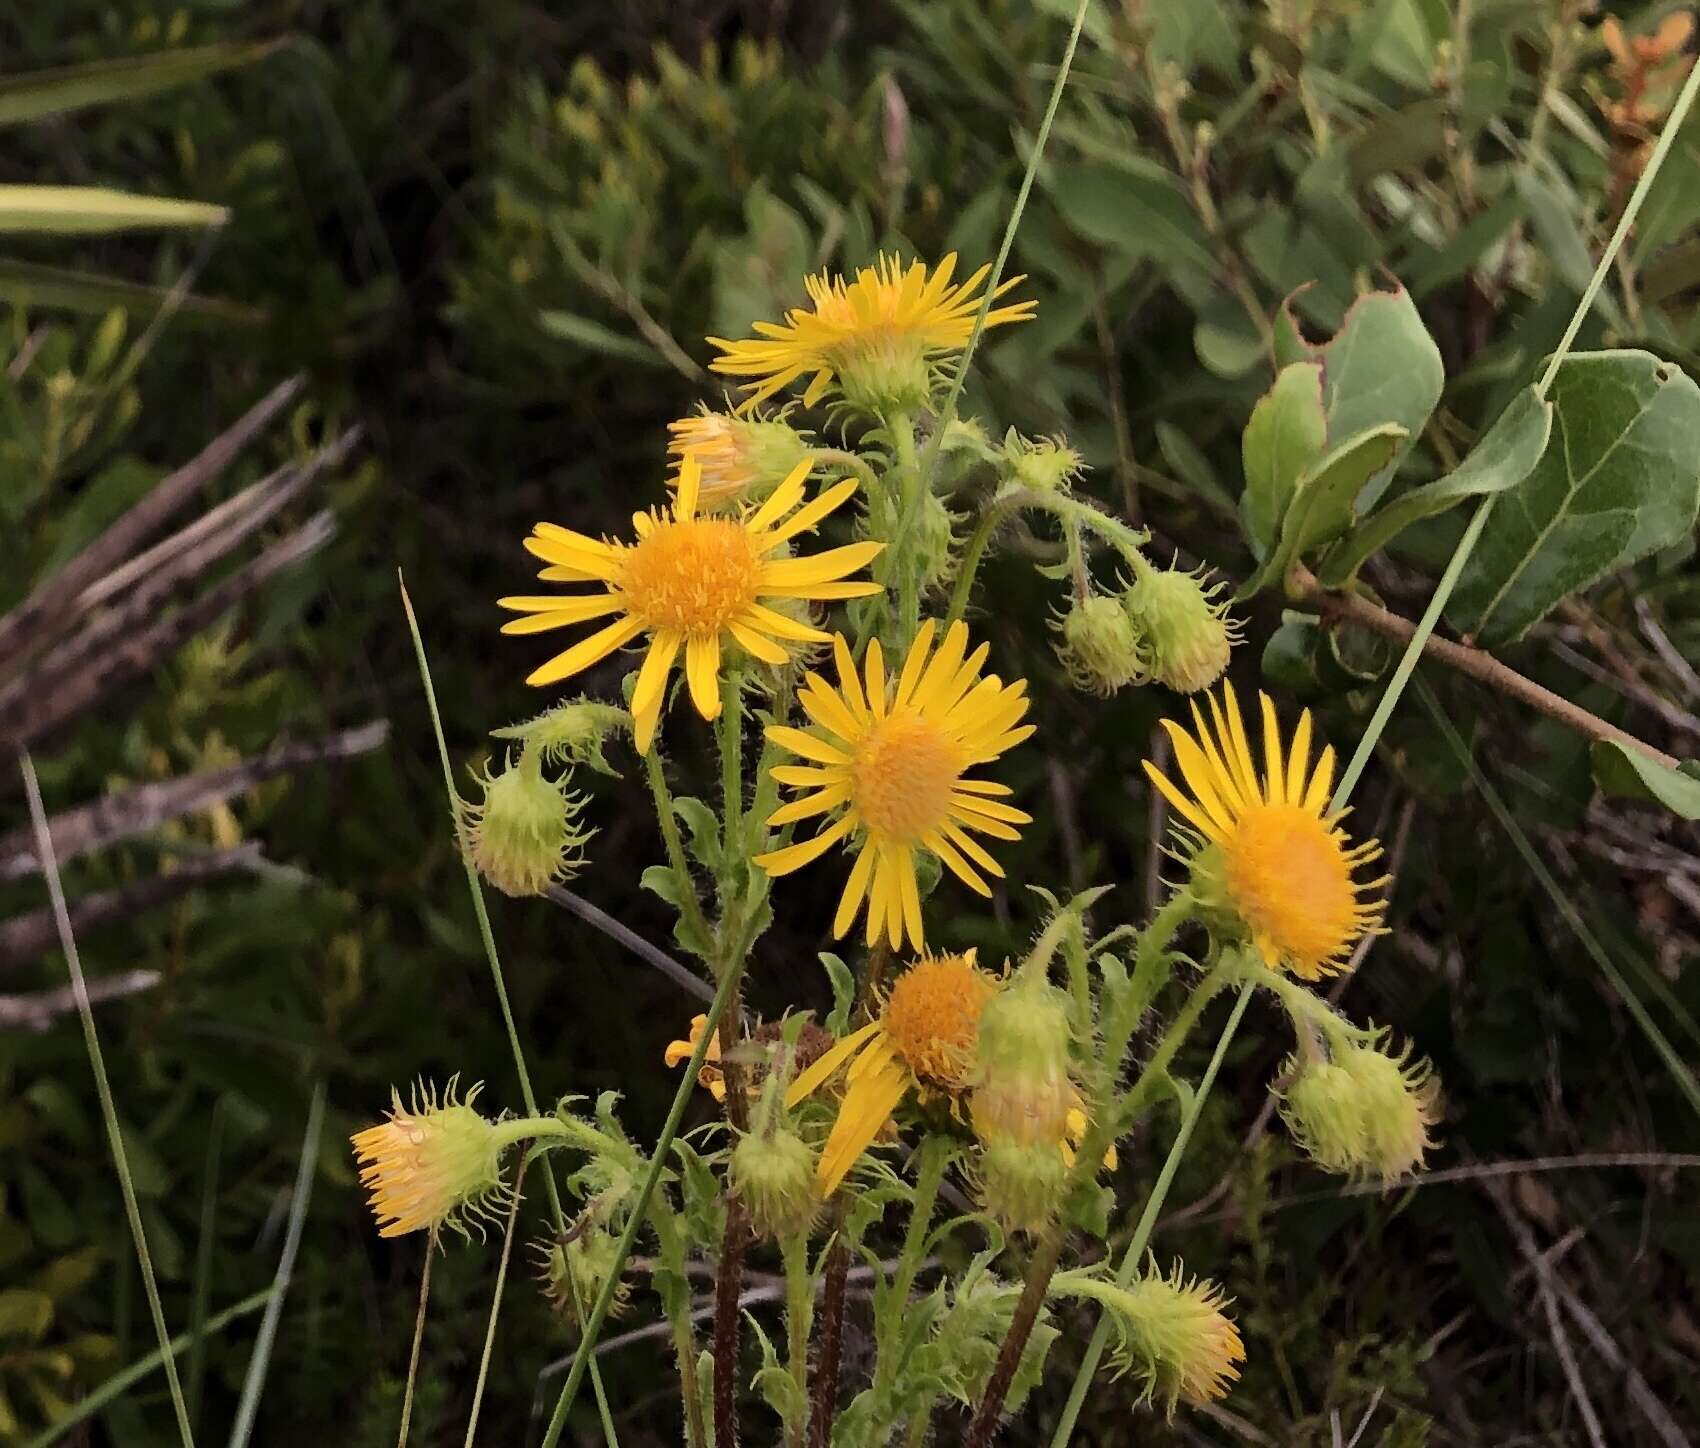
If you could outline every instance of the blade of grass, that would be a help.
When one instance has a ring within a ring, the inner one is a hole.
[[[410,1429],[416,1383],[429,1298],[433,1262],[437,1252],[438,1232],[436,1227],[432,1227],[427,1242],[414,1330],[404,1388],[404,1394],[398,1434],[398,1448],[406,1448]]]
[[[1417,694],[1443,735],[1471,776],[1471,780],[1518,852],[1552,900],[1559,913],[1617,993],[1695,1111],[1700,1117],[1700,1085],[1656,1023],[1551,872],[1496,790],[1479,769],[1471,751],[1424,680],[1418,680]]]
[[[524,1177],[531,1159],[529,1155],[522,1159],[516,1171],[487,1329],[479,1365],[463,1448],[473,1448],[489,1367],[493,1352],[506,1277],[515,1233]],[[570,1269],[565,1275],[570,1279]]]
[[[271,1350],[289,1286],[311,1197],[318,1159],[326,1091],[322,1080],[315,1085],[310,1104],[302,1151],[299,1159],[290,1212],[271,1297],[261,1321],[250,1360],[229,1441],[231,1448],[245,1448],[252,1430],[269,1367]]]
[[[194,1438],[182,1387],[170,1347],[171,1342],[111,1088],[66,903],[33,759],[27,750],[18,755],[35,837],[36,856],[46,879],[60,939],[75,996],[97,1094],[119,1181],[131,1235],[161,1353],[182,1443],[193,1448]]]
[[[196,47],[181,47],[149,54],[25,72],[0,78],[0,127],[65,114],[92,105],[134,101],[262,59],[287,42],[279,38],[256,42],[225,42]]]
[[[472,852],[458,805],[459,799],[426,651],[411,600],[398,570],[401,598],[414,646],[440,759],[448,805],[456,833],[457,845],[515,1066],[523,1101],[529,1115],[541,1115],[508,994],[481,883],[472,862]],[[611,1448],[619,1448],[619,1440],[599,1370],[593,1361],[589,1370],[606,1440]],[[565,1232],[567,1226],[563,1206],[551,1164],[546,1158],[542,1164],[556,1232]],[[582,1325],[585,1319],[578,1285],[568,1273],[567,1283],[575,1316]]]
[[[209,1306],[217,1211],[217,1200],[227,1099],[221,1095],[214,1105],[208,1127],[201,1210],[192,1293],[190,1335],[193,1342],[187,1370],[187,1396],[191,1425],[198,1428],[206,1362],[206,1325]]]
[[[50,1448],[80,1424],[91,1418],[161,1366],[166,1357],[158,1349],[116,1373],[69,1407],[66,1414],[24,1444],[22,1448]],[[199,1333],[185,1332],[172,1339],[168,1346],[172,1355],[177,1355],[218,1333],[235,1321],[264,1307],[276,1289],[268,1287],[208,1317]]]

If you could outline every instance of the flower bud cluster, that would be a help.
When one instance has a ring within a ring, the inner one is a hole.
[[[1419,1168],[1433,1143],[1428,1130],[1439,1118],[1439,1086],[1427,1061],[1410,1062],[1410,1048],[1395,1055],[1375,1044],[1347,1041],[1334,1045],[1331,1060],[1287,1061],[1283,1072],[1292,1079],[1280,1094],[1281,1113],[1296,1141],[1317,1165],[1331,1171],[1359,1177],[1377,1176],[1389,1183]]]

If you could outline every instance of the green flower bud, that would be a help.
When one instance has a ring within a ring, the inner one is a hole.
[[[1005,1231],[1039,1234],[1053,1221],[1069,1166],[1055,1142],[1045,1145],[1030,1145],[1011,1139],[984,1144],[978,1164],[978,1197],[983,1208]]]
[[[844,401],[851,409],[866,416],[883,417],[895,412],[916,413],[930,403],[935,372],[922,338],[911,331],[894,330],[886,337],[871,331],[846,350],[837,366],[837,382]]]
[[[1226,618],[1226,606],[1214,601],[1221,585],[1204,587],[1194,575],[1177,570],[1155,570],[1145,566],[1123,599],[1129,613],[1148,639],[1152,653],[1152,672],[1157,681],[1180,693],[1193,693],[1211,686],[1225,672],[1232,645],[1239,640],[1238,625]]]
[[[923,588],[933,588],[943,583],[951,574],[953,565],[954,529],[956,519],[939,496],[929,492],[921,501],[915,546],[922,565],[921,574]]]
[[[1066,492],[1084,469],[1083,457],[1060,438],[1033,440],[1023,437],[1012,428],[1005,434],[1003,460],[1011,480],[1018,486],[1041,492]]]
[[[564,1237],[536,1244],[537,1274],[544,1297],[555,1312],[576,1326],[580,1313],[589,1311],[614,1269],[617,1258],[617,1234],[588,1213],[581,1217]],[[623,1277],[612,1296],[610,1314],[620,1316],[629,1304],[631,1286]]]
[[[1290,1056],[1282,1071],[1293,1078],[1279,1098],[1281,1114],[1296,1142],[1316,1164],[1326,1170],[1344,1174],[1359,1174],[1369,1166],[1369,1137],[1361,1106],[1361,1092],[1353,1076],[1339,1065],[1318,1059],[1300,1063]]]
[[[601,773],[617,774],[608,764],[603,751],[608,736],[617,729],[629,726],[629,716],[624,709],[586,699],[579,699],[562,703],[523,723],[492,731],[492,737],[521,741],[522,745],[540,751],[544,760],[552,764],[584,764]]]
[[[1055,649],[1075,688],[1105,697],[1128,685],[1143,684],[1149,677],[1152,650],[1120,599],[1097,594],[1076,601],[1055,626],[1061,638]]]
[[[1373,1046],[1353,1044],[1339,1053],[1338,1064],[1355,1085],[1366,1138],[1365,1168],[1391,1182],[1419,1168],[1433,1143],[1427,1129],[1439,1120],[1439,1084],[1426,1060],[1409,1064],[1410,1048],[1395,1056]]]
[[[730,1183],[748,1210],[755,1230],[764,1237],[785,1238],[806,1233],[815,1221],[820,1202],[816,1190],[816,1153],[790,1128],[781,1124],[767,1133],[752,1131],[745,1133],[734,1148],[730,1164]]]
[[[460,816],[467,833],[472,861],[484,879],[511,896],[539,896],[553,883],[570,877],[583,863],[582,849],[593,833],[576,827],[583,800],[566,792],[567,775],[552,781],[542,775],[542,750],[529,744],[522,752],[519,763],[494,774],[475,775],[485,792],[482,802],[460,801]]]

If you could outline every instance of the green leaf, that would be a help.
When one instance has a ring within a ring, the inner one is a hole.
[[[1520,484],[1538,463],[1547,446],[1552,425],[1553,408],[1531,386],[1518,393],[1504,412],[1456,469],[1446,477],[1403,494],[1360,524],[1330,554],[1319,574],[1322,582],[1331,588],[1347,587],[1365,560],[1414,523],[1442,512],[1471,497],[1501,492]]]
[[[209,204],[140,195],[95,187],[64,187],[27,185],[0,185],[0,233],[34,232],[58,234],[99,234],[128,230],[223,225],[230,215],[226,208]]]
[[[1528,168],[1520,168],[1515,175],[1515,190],[1524,203],[1534,235],[1561,282],[1579,295],[1586,290],[1595,268],[1595,261],[1581,227],[1582,203],[1569,186],[1557,178],[1543,176]],[[1623,328],[1622,312],[1603,288],[1596,296],[1594,305],[1612,327]]]
[[[597,321],[561,310],[549,310],[538,313],[538,324],[550,335],[596,352],[641,364],[660,367],[667,365],[659,354],[644,342],[616,331]]]
[[[1349,527],[1354,517],[1354,502],[1368,479],[1382,469],[1408,436],[1404,428],[1390,422],[1366,430],[1337,445],[1301,475],[1282,524],[1278,542],[1260,570],[1239,592],[1242,600],[1283,579],[1292,564],[1306,552],[1337,537]]]
[[[1155,433],[1164,458],[1182,481],[1201,497],[1212,500],[1230,512],[1234,502],[1219,480],[1214,469],[1205,455],[1182,430],[1165,421],[1155,423]]]
[[[1566,596],[1592,585],[1613,570],[1687,538],[1700,508],[1700,388],[1676,366],[1643,351],[1620,350],[1569,356],[1559,368],[1549,392],[1556,416],[1545,454],[1527,478],[1504,494],[1463,574],[1447,615],[1449,624],[1491,646],[1515,640]]]
[[[1149,259],[1170,267],[1185,267],[1210,275],[1216,270],[1210,243],[1193,207],[1177,180],[1164,169],[1131,159],[1121,164],[1085,160],[1056,166],[1047,187],[1056,206],[1073,230],[1105,247],[1130,258]]]
[[[233,68],[259,61],[286,42],[271,40],[257,43],[223,43],[28,72],[0,78],[0,126],[39,119],[97,104],[132,101]]]
[[[674,812],[685,825],[688,835],[688,851],[693,858],[712,874],[721,870],[724,858],[721,846],[721,827],[719,818],[702,800],[687,796],[674,799]]]
[[[834,1002],[832,1010],[825,1021],[825,1028],[835,1036],[840,1036],[848,1032],[850,1014],[856,993],[854,976],[847,964],[838,955],[828,952],[821,952],[818,957],[829,978]]]
[[[1159,65],[1173,64],[1186,76],[1202,63],[1229,75],[1235,74],[1239,63],[1239,49],[1227,9],[1219,0],[1153,0],[1144,7],[1143,17],[1150,26],[1149,50],[1151,60]]]
[[[1604,793],[1614,796],[1654,800],[1687,820],[1700,819],[1700,762],[1685,761],[1673,769],[1655,760],[1640,750],[1612,740],[1596,740],[1591,751],[1594,778]]]
[[[260,325],[266,318],[266,312],[237,302],[188,294],[178,297],[170,288],[150,286],[96,273],[29,262],[11,258],[0,258],[0,300],[18,305],[55,308],[79,312],[104,313],[115,307],[150,315],[169,303],[184,315],[244,326]]]
[[[1242,458],[1246,484],[1239,504],[1244,530],[1256,554],[1262,559],[1273,547],[1300,476],[1325,450],[1327,425],[1322,403],[1322,368],[1316,363],[1298,362],[1284,367],[1267,393],[1255,405],[1242,437]]]

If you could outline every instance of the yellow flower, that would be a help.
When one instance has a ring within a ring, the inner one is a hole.
[[[805,406],[816,403],[836,379],[853,401],[878,400],[885,382],[913,385],[935,358],[965,348],[982,299],[976,295],[991,268],[983,266],[962,284],[950,285],[958,257],[952,252],[931,273],[919,259],[905,268],[895,256],[881,256],[875,267],[859,268],[852,282],[825,272],[805,279],[811,306],[788,310],[784,324],[756,322],[757,339],[707,339],[722,352],[710,365],[718,373],[759,379],[741,385],[749,395],[743,406],[758,404],[802,376],[812,374],[804,394]],[[989,311],[987,327],[1032,319],[1036,303],[1025,301]],[[994,295],[998,297],[1024,279],[1016,276],[1001,284]],[[912,406],[923,399],[902,398]]]
[[[792,1059],[795,1070],[803,1071],[833,1046],[834,1040],[831,1034],[811,1021],[803,1021],[794,1044]],[[698,1073],[699,1085],[710,1092],[716,1102],[724,1102],[726,1091],[718,1030],[706,1048],[704,1062]],[[664,1052],[664,1065],[676,1069],[692,1056],[706,1026],[708,1016],[699,1013],[692,1018],[687,1039],[670,1041]],[[784,1022],[766,1022],[757,1026],[748,1039],[758,1047],[769,1047],[784,1038]],[[755,1095],[766,1069],[759,1060],[745,1065],[749,1091]]]
[[[1166,720],[1181,775],[1192,794],[1184,793],[1147,760],[1144,768],[1154,784],[1208,845],[1193,855],[1193,881],[1206,901],[1217,895],[1243,924],[1266,963],[1311,981],[1341,969],[1358,937],[1381,929],[1386,900],[1365,897],[1387,883],[1387,877],[1362,883],[1354,878],[1357,869],[1382,853],[1374,840],[1352,847],[1339,824],[1346,811],[1328,812],[1335,756],[1328,746],[1310,769],[1311,718],[1308,710],[1301,716],[1289,754],[1284,752],[1272,701],[1261,695],[1266,773],[1259,779],[1234,691],[1225,684],[1221,704],[1210,697],[1211,726],[1193,704],[1196,736]]]
[[[916,866],[917,851],[931,852],[982,896],[991,892],[980,871],[1002,878],[1003,870],[968,831],[1013,841],[1032,817],[994,798],[1013,792],[999,783],[963,778],[970,767],[996,758],[1034,732],[1018,723],[1028,710],[1024,680],[1006,685],[995,675],[980,676],[989,646],[968,654],[968,631],[962,623],[951,625],[935,653],[931,619],[920,628],[897,679],[889,688],[879,641],[869,644],[862,677],[841,634],[833,640],[839,683],[836,689],[812,671],[798,697],[815,728],[768,727],[768,738],[811,763],[775,767],[773,777],[785,786],[811,791],[781,807],[767,822],[774,827],[828,813],[835,818],[810,839],[755,858],[771,876],[785,875],[815,860],[836,842],[853,836],[857,855],[834,917],[833,934],[842,938],[867,900],[867,942],[872,945],[883,930],[894,948],[906,937],[918,949],[924,942]]]
[[[800,508],[810,463],[800,463],[759,508],[738,516],[698,517],[701,465],[689,457],[681,465],[672,508],[634,514],[635,543],[601,541],[550,523],[537,524],[525,547],[550,565],[539,574],[545,582],[600,583],[603,591],[579,595],[514,596],[498,600],[501,606],[525,615],[504,625],[504,633],[535,633],[617,614],[615,620],[534,671],[526,682],[540,686],[568,679],[644,633],[651,640],[631,700],[636,747],[646,754],[658,723],[670,672],[682,647],[691,698],[702,718],[713,720],[721,712],[718,678],[722,645],[730,639],[764,662],[786,664],[790,654],[778,643],[826,642],[828,635],[765,606],[763,599],[831,600],[878,593],[877,583],[841,581],[876,557],[884,543],[861,542],[802,557],[773,556],[795,535],[812,529],[856,492],[853,478],[829,488]]]
[[[674,460],[675,476],[669,481],[674,487],[685,459],[694,457],[701,471],[700,504],[706,511],[719,511],[739,502],[762,499],[810,454],[807,439],[780,419],[746,418],[705,410],[669,423],[668,453]]]
[[[481,1212],[489,1198],[502,1194],[499,1159],[504,1140],[497,1128],[472,1108],[480,1087],[474,1086],[463,1101],[457,1100],[452,1080],[440,1103],[434,1090],[416,1091],[410,1108],[404,1108],[398,1094],[393,1093],[389,1120],[355,1133],[351,1139],[381,1237],[393,1237],[446,1225],[464,1232],[461,1215]]]

